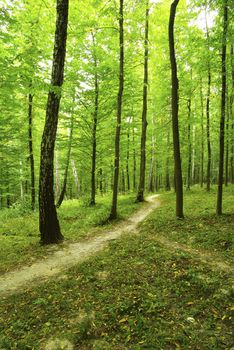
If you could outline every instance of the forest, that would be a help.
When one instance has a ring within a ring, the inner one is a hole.
[[[0,0],[0,7],[0,163],[0,350],[58,350],[62,349],[127,350],[178,350],[233,349],[233,306],[232,302],[234,211],[234,0]]]

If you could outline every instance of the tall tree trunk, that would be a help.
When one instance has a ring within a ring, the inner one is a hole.
[[[169,168],[170,160],[169,156],[170,148],[170,128],[168,128],[167,133],[167,151],[166,160],[166,164],[165,171],[166,169],[165,180],[165,189],[166,191],[170,191],[171,187],[170,182],[170,175]],[[169,122],[170,120],[170,114],[169,116]]]
[[[99,173],[99,190],[101,195],[103,195],[103,171],[101,167],[100,166]]]
[[[119,5],[120,3],[119,10],[119,51],[120,49],[119,56],[119,88],[117,102],[117,120],[115,140],[115,151],[114,170],[113,191],[111,211],[110,213],[109,220],[117,219],[117,203],[118,193],[119,173],[119,169],[120,147],[120,139],[121,125],[122,105],[122,101],[124,86],[124,30],[123,26],[124,22],[123,11],[123,4],[124,0],[120,0]]]
[[[206,107],[206,119],[207,123],[206,127],[207,139],[207,168],[206,185],[206,189],[209,193],[210,189],[211,181],[211,152],[210,131],[210,98],[211,78],[210,57],[210,46],[209,31],[207,21],[207,15],[206,18],[206,35],[207,41],[208,51],[207,78],[208,78],[207,85]]]
[[[130,192],[130,181],[129,166],[129,155],[130,139],[130,135],[129,128],[128,126],[127,137],[127,148],[126,163],[126,170],[127,186],[127,191]]]
[[[20,196],[22,200],[24,196],[24,192],[23,179],[23,165],[22,160],[19,161],[20,173]]]
[[[228,0],[224,0],[224,5],[223,12],[224,10],[223,19],[223,26],[222,49],[222,56],[221,65],[222,65],[221,69],[222,81],[221,104],[220,130],[219,143],[219,165],[218,184],[217,203],[216,212],[217,216],[222,214],[222,208],[223,186],[223,179],[224,157],[224,147],[225,125],[225,116],[226,94],[226,43],[228,23]]]
[[[137,166],[136,161],[136,155],[135,140],[135,133],[134,126],[133,127],[133,131],[132,129],[133,136],[132,134],[133,150],[133,189],[136,190],[136,170]],[[134,125],[134,123],[132,124]]]
[[[65,169],[63,182],[62,189],[60,193],[58,201],[56,205],[56,206],[58,209],[61,205],[64,199],[65,194],[66,194],[67,185],[68,173],[70,161],[71,151],[72,145],[73,127],[73,113],[74,111],[72,109],[71,116],[71,124],[69,129],[68,130],[68,149],[67,153],[66,164]],[[73,102],[74,104],[74,99]]]
[[[187,189],[190,189],[191,183],[191,172],[192,156],[192,152],[191,135],[191,98],[189,98],[187,102],[188,112],[188,129],[187,127],[188,135],[188,160],[187,177]]]
[[[32,134],[33,120],[33,115],[32,111],[33,105],[33,95],[30,93],[29,92],[28,99],[28,137],[29,157],[30,166],[31,184],[31,208],[34,212],[35,208],[35,174],[34,163],[33,144]],[[30,86],[31,88],[31,83]]]
[[[190,184],[195,184],[196,182],[196,177],[197,171],[195,162],[196,160],[196,151],[195,153],[196,147],[196,125],[193,125],[192,130],[192,134],[193,138],[192,142],[193,146],[191,152],[192,159],[191,162],[192,162],[191,169],[192,183]]]
[[[138,190],[136,201],[140,202],[144,201],[145,178],[146,155],[146,139],[147,123],[148,93],[148,70],[149,48],[149,44],[148,40],[149,32],[149,1],[147,0],[146,3],[145,27],[145,38],[144,43],[145,47],[144,56],[144,70],[143,93],[143,98],[142,121],[142,126],[141,143],[141,147],[140,170],[140,174]]]
[[[226,109],[227,118],[226,123],[226,137],[225,154],[225,186],[228,186],[229,176],[229,121],[230,123],[229,116],[229,99],[228,90],[227,88],[227,93],[226,102],[227,106]]]
[[[57,15],[55,36],[54,45],[53,61],[51,81],[51,87],[48,96],[45,125],[41,145],[40,171],[39,192],[39,219],[41,238],[41,243],[44,244],[57,243],[63,240],[63,236],[61,232],[54,201],[54,177],[53,173],[54,163],[54,148],[56,137],[58,119],[58,115],[61,96],[61,87],[63,83],[65,54],[66,52],[67,26],[68,22],[68,0],[57,0]]]
[[[204,179],[204,123],[204,112],[203,97],[202,84],[202,80],[201,78],[200,85],[200,91],[201,109],[201,164],[200,179],[200,183],[201,187],[203,187]]]
[[[183,187],[182,172],[180,152],[179,130],[178,119],[178,111],[179,105],[178,107],[179,101],[178,92],[179,84],[177,74],[177,66],[175,54],[174,39],[174,24],[175,20],[176,10],[179,0],[174,0],[171,6],[170,12],[169,27],[169,43],[170,57],[171,67],[172,95],[171,99],[172,117],[173,142],[174,150],[175,179],[176,193],[176,215],[179,219],[184,217],[183,212]]]
[[[151,143],[151,158],[149,175],[148,184],[148,191],[150,192],[154,192],[154,175],[156,155],[155,141],[154,118],[154,114],[152,114],[152,126]]]
[[[230,166],[230,173],[231,183],[234,184],[234,116],[233,111],[234,93],[234,66],[233,55],[234,57],[233,50],[233,45],[231,45],[230,51],[231,69],[231,75],[232,87],[230,95],[230,111],[231,129],[231,147]]]
[[[96,139],[97,127],[98,119],[99,99],[99,81],[98,83],[97,60],[95,42],[95,37],[93,31],[92,34],[94,52],[93,56],[94,60],[94,70],[95,68],[94,77],[94,82],[95,88],[94,86],[95,92],[94,111],[93,115],[92,144],[92,157],[91,176],[91,196],[90,205],[95,205],[96,187],[96,160],[97,144]]]

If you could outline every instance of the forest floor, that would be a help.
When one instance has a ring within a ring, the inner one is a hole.
[[[233,306],[232,302],[233,284],[233,257],[232,250],[234,226],[234,204],[233,199],[234,187],[224,188],[224,215],[217,217],[214,210],[215,206],[216,192],[214,188],[209,194],[198,188],[185,192],[185,220],[178,220],[174,218],[175,193],[163,193],[159,198],[151,197],[151,201],[135,208],[134,214],[128,209],[128,220],[118,222],[111,226],[99,226],[93,238],[89,237],[81,243],[65,243],[50,252],[48,257],[43,257],[42,265],[46,264],[47,278],[37,277],[35,282],[29,278],[25,284],[20,280],[18,287],[18,294],[14,292],[10,281],[2,287],[2,293],[0,301],[0,348],[7,350],[42,350],[53,349],[51,337],[57,339],[56,349],[66,349],[64,340],[74,345],[67,349],[92,350],[154,350],[231,350],[233,346]],[[62,262],[62,270],[60,274],[55,266],[47,263],[54,260]],[[8,276],[18,275],[11,268]],[[83,254],[79,263],[77,255],[79,251]],[[88,251],[89,259],[82,261]],[[70,248],[72,254],[63,254]],[[35,260],[32,266],[39,264]],[[67,258],[67,266],[63,265]],[[69,213],[72,218],[74,213]]]
[[[138,224],[142,221],[155,209],[161,204],[157,198],[159,195],[153,195],[148,197],[142,208],[123,222],[122,221],[114,226],[111,231],[103,232],[100,233],[94,238],[75,243],[65,243],[51,247],[57,250],[54,252],[50,251],[49,257],[35,262],[28,266],[5,273],[4,275],[0,277],[0,295],[15,292],[19,292],[33,282],[34,284],[39,283],[43,283],[43,280],[55,275],[68,268],[88,258],[92,255],[105,248],[110,240],[113,240],[118,238],[124,234],[132,232],[136,229]]]

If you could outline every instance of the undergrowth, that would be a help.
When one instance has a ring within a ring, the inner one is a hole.
[[[32,213],[24,210],[18,204],[10,209],[5,209],[0,211],[0,274],[10,269],[15,268],[26,263],[31,264],[34,260],[48,255],[51,250],[58,249],[55,247],[41,247],[39,243],[38,212]],[[110,210],[111,200],[111,195],[105,196],[97,196],[97,204],[94,206],[88,206],[86,202],[81,198],[80,200],[70,200],[64,201],[58,212],[61,230],[65,238],[65,242],[75,241],[94,235],[99,232],[109,229],[112,224],[104,226],[99,225],[107,218]],[[119,198],[119,219],[124,219],[136,210],[141,205],[134,203],[135,195],[121,195]]]
[[[174,194],[162,194],[162,207],[154,212],[141,226],[140,232],[110,243],[109,247],[88,261],[73,267],[66,272],[35,287],[29,286],[25,292],[0,299],[0,348],[7,350],[43,350],[49,338],[69,339],[77,350],[142,350],[230,350],[233,346],[233,329],[232,280],[228,272],[215,271],[189,254],[182,251],[172,252],[156,241],[155,236],[160,235],[194,246],[216,251],[216,256],[228,258],[231,254],[230,243],[226,250],[223,244],[218,243],[220,236],[226,242],[233,227],[233,207],[231,191],[225,193],[224,211],[228,214],[218,219],[214,214],[215,193],[208,194],[194,190],[185,194],[186,216],[185,221],[175,221],[174,216]],[[71,223],[78,212],[67,209],[70,216],[64,216]]]

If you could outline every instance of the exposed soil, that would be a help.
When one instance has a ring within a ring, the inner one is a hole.
[[[31,285],[42,283],[51,276],[53,276],[65,270],[74,265],[87,259],[92,255],[100,251],[108,246],[108,242],[119,238],[125,234],[133,233],[137,229],[137,225],[141,222],[153,211],[161,205],[157,195],[152,196],[147,198],[147,202],[143,206],[143,207],[134,214],[127,220],[116,225],[112,230],[99,235],[91,239],[75,243],[62,245],[60,250],[56,251],[45,260],[36,262],[30,266],[6,273],[0,279],[0,295],[5,295],[23,291]],[[172,251],[179,250],[187,252],[203,263],[208,264],[211,268],[233,274],[234,270],[230,265],[219,260],[215,255],[205,251],[197,250],[159,236],[155,235],[155,240]]]

